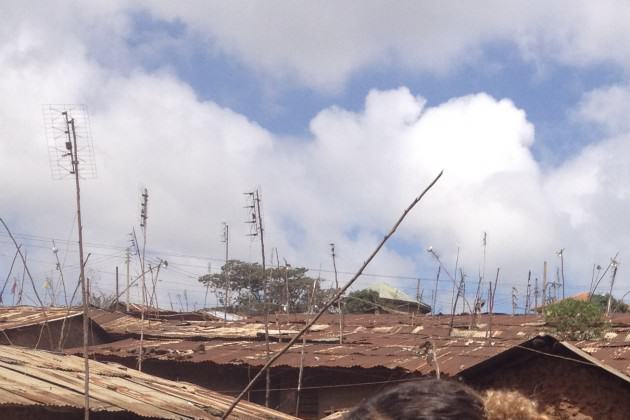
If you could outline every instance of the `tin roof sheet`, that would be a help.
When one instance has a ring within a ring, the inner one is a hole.
[[[139,372],[114,363],[101,363],[90,360],[90,408],[95,411],[111,411],[132,412],[140,416],[152,418],[177,419],[214,419],[220,417],[234,399],[229,397],[191,384],[166,380]],[[62,355],[12,346],[0,346],[0,406],[9,404],[83,407],[83,359],[75,356]],[[247,402],[240,402],[230,418],[261,418],[294,419],[294,417]]]

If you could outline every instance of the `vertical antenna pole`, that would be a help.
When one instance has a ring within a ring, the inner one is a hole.
[[[224,222],[223,242],[225,243],[225,264],[226,270],[224,270],[225,274],[225,285],[224,308],[224,322],[227,323],[227,314],[229,302],[229,291],[230,289],[229,276],[227,271],[229,258],[229,225]]]
[[[141,219],[141,226],[143,233],[143,244],[141,258],[141,268],[142,290],[141,325],[138,359],[138,370],[142,372],[143,346],[143,338],[146,302],[145,259],[146,246],[148,209],[148,191],[146,187],[142,194]]]
[[[416,304],[417,302],[416,309],[416,315],[420,314],[419,313],[420,307],[420,285],[421,279],[419,278],[417,279],[416,296]]]
[[[89,369],[88,346],[88,341],[89,321],[88,292],[85,279],[82,222],[80,198],[79,164],[76,134],[74,118],[69,119],[67,112],[63,112],[66,122],[68,141],[72,142],[71,147],[72,172],[74,173],[76,193],[78,238],[79,244],[80,272],[80,280],[82,292],[83,308],[83,345],[84,367],[85,372],[84,377],[84,419],[88,420],[90,415],[89,408],[90,399],[89,396]]]
[[[529,270],[528,275],[527,285],[526,294],[526,300],[525,304],[524,313],[526,315],[529,313],[531,305],[531,270]]]
[[[260,204],[261,201],[258,189],[255,192],[254,199],[256,207],[258,224],[258,228],[260,236],[261,247],[262,265],[264,288],[264,302],[265,324],[265,339],[267,360],[269,360],[270,356],[269,333],[268,326],[269,319],[268,294],[269,294],[266,267],[264,240],[264,230]],[[270,372],[268,369],[266,372],[265,399],[265,406],[269,408],[270,392]]]
[[[126,257],[125,261],[126,265],[126,295],[125,300],[126,306],[126,310],[128,313],[130,309],[129,304],[130,306],[130,251],[129,246],[126,250]]]
[[[338,301],[339,323],[339,343],[343,345],[343,311],[342,307],[341,296]],[[331,242],[331,253],[333,264],[335,282],[335,286],[337,291],[339,290],[338,275],[336,265],[336,261],[335,244]]]
[[[614,259],[612,259],[611,263],[613,267],[610,290],[609,293],[607,304],[606,316],[610,316],[612,297],[612,293],[616,275],[618,267],[618,262]]]
[[[288,262],[284,258],[285,264],[285,286],[286,302],[286,306],[285,313],[286,311],[287,324],[291,323],[290,322],[290,313],[289,282],[288,272],[289,266]],[[276,252],[277,254],[277,250],[276,248]]]
[[[542,303],[542,307],[543,313],[545,308],[547,299],[547,289],[548,285],[547,280],[547,261],[544,261],[543,270],[543,284]]]
[[[440,276],[441,269],[441,265],[438,266],[438,271],[436,276],[435,287],[434,292],[432,306],[433,306],[432,310],[434,316],[436,313],[437,296],[438,292],[438,284]]]
[[[562,291],[562,298],[565,299],[565,285],[564,266],[564,258],[563,256],[564,252],[564,248],[560,250],[561,267],[561,271]]]
[[[116,310],[118,308],[119,292],[119,268],[117,265],[115,268],[115,281],[116,291],[115,306]]]

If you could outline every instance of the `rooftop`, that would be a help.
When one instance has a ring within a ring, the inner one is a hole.
[[[114,363],[103,363],[90,361],[90,410],[113,412],[129,412],[142,417],[168,419],[215,419],[221,416],[233,400],[229,397],[188,383],[171,381],[152,376]],[[49,406],[83,408],[83,359],[75,356],[63,355],[11,346],[0,346],[0,406]],[[236,419],[251,418],[294,419],[294,417],[258,405],[243,401],[235,409],[230,417]]]

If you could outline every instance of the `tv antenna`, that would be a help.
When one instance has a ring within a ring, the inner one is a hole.
[[[80,179],[91,179],[96,177],[96,168],[89,124],[87,109],[85,105],[43,105],[43,112],[52,179],[57,180],[74,178],[75,182],[77,217],[80,274],[79,281],[81,285],[83,305],[83,341],[84,371],[84,419],[89,420],[89,396],[88,319],[88,289],[85,282],[82,222],[80,199]]]

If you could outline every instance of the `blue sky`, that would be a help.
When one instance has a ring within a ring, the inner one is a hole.
[[[294,138],[308,137],[309,121],[322,109],[333,106],[360,112],[367,93],[373,89],[386,90],[406,86],[415,94],[424,97],[430,106],[437,105],[452,98],[485,91],[497,99],[508,98],[527,113],[528,120],[536,126],[536,142],[532,150],[537,160],[545,165],[559,164],[602,135],[597,126],[575,121],[570,112],[577,106],[584,93],[594,89],[624,82],[624,68],[610,63],[600,62],[581,67],[546,62],[544,68],[537,68],[537,63],[525,60],[511,41],[485,44],[481,52],[483,65],[478,62],[457,66],[446,74],[439,75],[402,68],[394,64],[362,68],[355,72],[338,92],[322,92],[292,81],[285,83],[269,80],[257,70],[243,64],[239,59],[211,49],[207,40],[190,32],[185,23],[178,19],[168,22],[154,17],[145,12],[132,13],[133,28],[127,39],[129,47],[133,50],[154,42],[156,37],[171,38],[178,41],[139,63],[148,71],[171,70],[180,79],[190,85],[201,100],[212,101],[246,116],[277,135]],[[181,41],[187,44],[181,49]]]
[[[93,4],[76,1],[76,14],[69,17],[53,4],[36,10],[26,5],[3,5],[6,24],[0,35],[2,149],[3,196],[0,213],[19,234],[61,239],[69,237],[73,211],[67,185],[49,183],[41,129],[41,103],[86,103],[90,110],[100,178],[84,188],[88,237],[117,251],[94,261],[93,270],[109,280],[115,263],[121,264],[127,235],[136,220],[138,191],[149,187],[154,204],[150,246],[152,255],[173,257],[172,282],[200,292],[194,278],[212,261],[215,270],[222,253],[219,234],[223,220],[234,225],[234,257],[256,261],[257,247],[244,237],[242,192],[258,187],[264,192],[270,246],[295,264],[313,268],[330,265],[327,244],[337,242],[343,271],[353,272],[415,193],[443,168],[446,174],[434,197],[411,218],[370,270],[395,277],[380,278],[415,294],[415,278],[431,279],[438,266],[424,250],[433,245],[450,268],[460,247],[463,268],[473,284],[481,265],[480,237],[489,232],[488,273],[500,266],[506,275],[501,304],[507,306],[513,284],[521,288],[529,268],[539,276],[544,259],[557,266],[555,251],[565,246],[571,293],[588,288],[592,263],[606,264],[610,256],[630,245],[630,238],[620,228],[629,209],[625,158],[629,152],[628,130],[630,49],[625,27],[630,10],[620,2],[556,2],[489,2],[483,7],[462,4],[328,2],[300,5],[284,2],[175,5],[169,2]],[[6,271],[13,253],[4,236],[0,273]],[[50,258],[39,243],[39,273],[50,273]],[[450,299],[447,280],[440,295],[442,308]],[[617,291],[630,287],[621,270]],[[16,181],[13,174],[27,170],[28,175]],[[111,281],[102,280],[103,289],[111,288]]]

